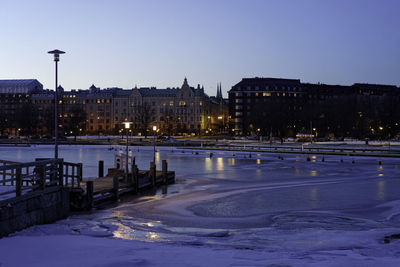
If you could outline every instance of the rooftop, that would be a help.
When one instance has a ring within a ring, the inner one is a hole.
[[[12,79],[8,80],[0,80],[0,93],[9,94],[17,93],[24,94],[42,90],[43,86],[38,80],[34,79]]]

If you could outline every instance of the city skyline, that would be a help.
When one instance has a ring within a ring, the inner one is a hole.
[[[400,35],[396,28],[400,21],[396,13],[400,6],[397,1],[338,1],[327,2],[307,1],[295,3],[287,1],[230,1],[203,1],[189,4],[184,1],[87,1],[58,1],[56,6],[50,1],[5,1],[0,2],[0,20],[5,38],[2,43],[0,71],[3,79],[37,79],[48,89],[54,89],[54,65],[47,51],[59,48],[67,53],[60,58],[59,71],[59,82],[66,90],[88,88],[92,83],[101,88],[112,87],[130,88],[155,86],[161,88],[180,86],[185,76],[191,86],[204,85],[207,94],[214,95],[220,81],[225,98],[229,89],[245,77],[275,77],[300,79],[304,82],[349,85],[359,82],[363,83],[400,85],[400,53],[397,48],[400,44]]]

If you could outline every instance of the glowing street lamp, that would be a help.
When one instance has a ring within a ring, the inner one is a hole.
[[[54,154],[55,159],[58,159],[58,113],[58,97],[57,93],[58,85],[58,63],[60,54],[64,54],[66,52],[61,51],[56,49],[57,50],[50,51],[47,53],[55,55],[54,56],[55,66],[55,94],[54,98],[55,110],[55,120],[54,124],[55,128],[55,149]]]
[[[131,122],[123,122],[124,126],[124,127],[126,130],[126,156],[125,173],[125,181],[128,182],[128,146],[129,130]]]
[[[153,162],[155,165],[155,152],[156,140],[156,136],[157,126],[154,125],[153,128],[153,135],[154,133],[153,142]]]

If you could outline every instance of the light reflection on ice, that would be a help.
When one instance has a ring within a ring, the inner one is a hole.
[[[212,171],[212,159],[210,158],[205,158],[205,170],[208,171]]]
[[[147,232],[147,237],[152,241],[160,241],[160,237],[157,233],[153,232],[149,232],[148,234]]]
[[[116,238],[128,240],[135,240],[133,233],[134,233],[134,230],[122,224],[117,222],[113,222],[112,224],[118,227],[117,230],[113,231],[113,236]]]
[[[217,157],[216,169],[219,171],[223,171],[224,169],[224,158],[220,157],[218,159]]]
[[[228,161],[228,165],[230,166],[234,166],[235,164],[235,158],[229,158]]]
[[[385,198],[386,185],[385,181],[380,181],[376,184],[378,185],[377,190],[377,198],[380,200],[384,200]]]

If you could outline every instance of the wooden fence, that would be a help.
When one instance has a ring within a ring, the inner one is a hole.
[[[64,162],[63,159],[38,159],[34,162],[26,163],[19,163],[3,161],[0,161],[4,166],[0,166],[0,197],[13,197],[15,192],[15,196],[20,196],[24,193],[44,189],[51,186],[67,186],[72,188],[79,187],[82,180],[82,164]]]

